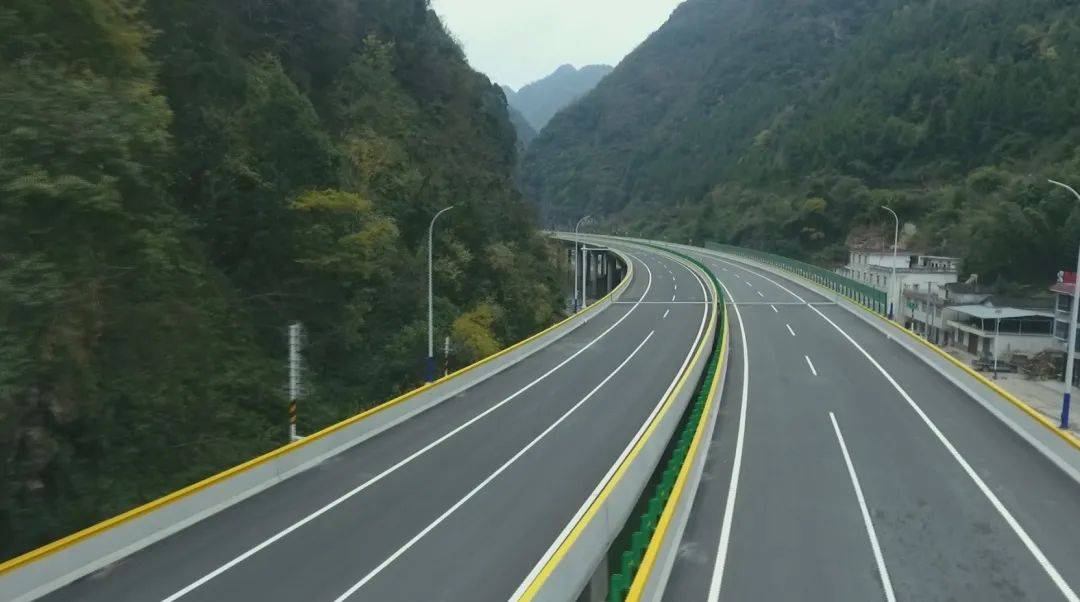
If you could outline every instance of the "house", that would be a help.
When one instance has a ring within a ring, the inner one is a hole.
[[[905,326],[934,343],[944,347],[962,351],[977,358],[1010,360],[1016,356],[1030,357],[1041,352],[1062,348],[1054,334],[1055,314],[1052,300],[1045,298],[1016,298],[997,295],[975,283],[957,283],[943,285],[913,286],[904,290],[904,303],[898,318]]]
[[[847,265],[837,270],[839,274],[868,285],[887,294],[890,315],[896,316],[900,307],[905,303],[904,294],[905,289],[915,290],[936,287],[957,282],[960,259],[953,257],[928,255],[906,250],[898,250],[894,256],[893,250],[873,250],[861,248],[850,248],[849,253],[849,261]],[[894,271],[897,282],[892,282]]]
[[[1041,352],[1058,348],[1058,344],[1054,336],[1054,314],[1051,308],[1021,307],[1016,304],[995,304],[991,299],[981,304],[952,306],[948,309],[955,314],[957,318],[946,321],[947,327],[952,329],[952,345],[976,356],[986,358],[1008,358],[1014,355],[1032,356]]]

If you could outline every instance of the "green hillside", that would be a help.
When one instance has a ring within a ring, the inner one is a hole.
[[[1080,229],[1080,203],[1046,183],[1047,176],[1080,184],[1080,6],[1063,0],[965,0],[952,2],[884,0],[689,0],[589,95],[554,119],[531,147],[522,167],[525,191],[561,222],[586,212],[603,213],[614,226],[646,234],[698,240],[707,238],[831,262],[843,258],[843,243],[853,227],[891,227],[891,218],[877,207],[888,203],[918,229],[910,245],[966,258],[966,269],[999,284],[1044,284],[1058,269],[1072,264]]]
[[[558,296],[552,254],[533,228],[531,213],[514,188],[515,138],[501,90],[471,69],[424,0],[331,0],[240,2],[229,0],[13,0],[0,7],[0,408],[0,557],[7,557],[92,523],[282,444],[286,439],[286,329],[295,320],[305,325],[305,395],[300,407],[300,432],[310,432],[419,384],[426,345],[426,229],[433,212],[452,203],[458,207],[441,220],[436,238],[437,335],[454,337],[453,368],[546,326],[557,316]]]

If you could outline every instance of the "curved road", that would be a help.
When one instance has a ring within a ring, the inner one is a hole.
[[[258,601],[335,600],[415,601],[420,600],[507,600],[593,493],[673,383],[701,337],[707,318],[706,287],[689,269],[667,257],[637,248],[632,250],[636,276],[620,301],[544,350],[463,393],[315,467],[49,595],[46,600],[114,601],[123,600]]]
[[[748,600],[1075,601],[1080,587],[1080,485],[972,399],[895,342],[817,292],[755,267],[697,252],[726,288],[734,351],[704,474],[664,599],[676,602],[691,600]]]

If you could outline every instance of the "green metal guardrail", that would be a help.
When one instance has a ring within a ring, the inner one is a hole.
[[[705,371],[700,379],[695,399],[683,419],[675,439],[666,453],[668,458],[663,471],[648,500],[625,549],[618,557],[618,561],[610,577],[608,596],[609,602],[622,602],[625,598],[651,540],[683,465],[703,413],[719,362],[723,338],[723,320],[724,302],[717,302],[718,311],[715,341]],[[667,249],[663,249],[690,261],[702,269],[709,276],[718,292],[722,290],[714,274],[702,263],[690,257]]]
[[[827,269],[804,262],[765,252],[728,245],[706,242],[706,248],[752,259],[796,274],[834,291],[883,315],[888,315],[888,301],[886,293],[852,279],[840,275]]]

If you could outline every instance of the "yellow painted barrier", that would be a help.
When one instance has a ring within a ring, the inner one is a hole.
[[[640,602],[646,586],[652,575],[652,571],[679,503],[685,493],[695,459],[701,454],[708,454],[706,429],[708,422],[707,418],[712,411],[712,407],[719,402],[717,398],[718,389],[726,366],[730,333],[727,310],[723,314],[723,336],[719,360],[702,415],[697,426],[696,432],[667,502],[626,597],[626,602]]]
[[[561,321],[532,336],[457,371],[347,419],[327,427],[313,434],[269,452],[154,500],[55,541],[8,560],[0,564],[0,575],[37,561],[71,546],[103,533],[117,526],[196,493],[260,465],[301,448],[342,429],[355,424],[406,401],[441,384],[475,370],[492,361],[548,334],[586,313],[602,307],[606,301],[622,293],[630,284],[634,275],[633,262],[627,257],[621,256],[628,267],[624,280],[606,295],[584,310]]]

